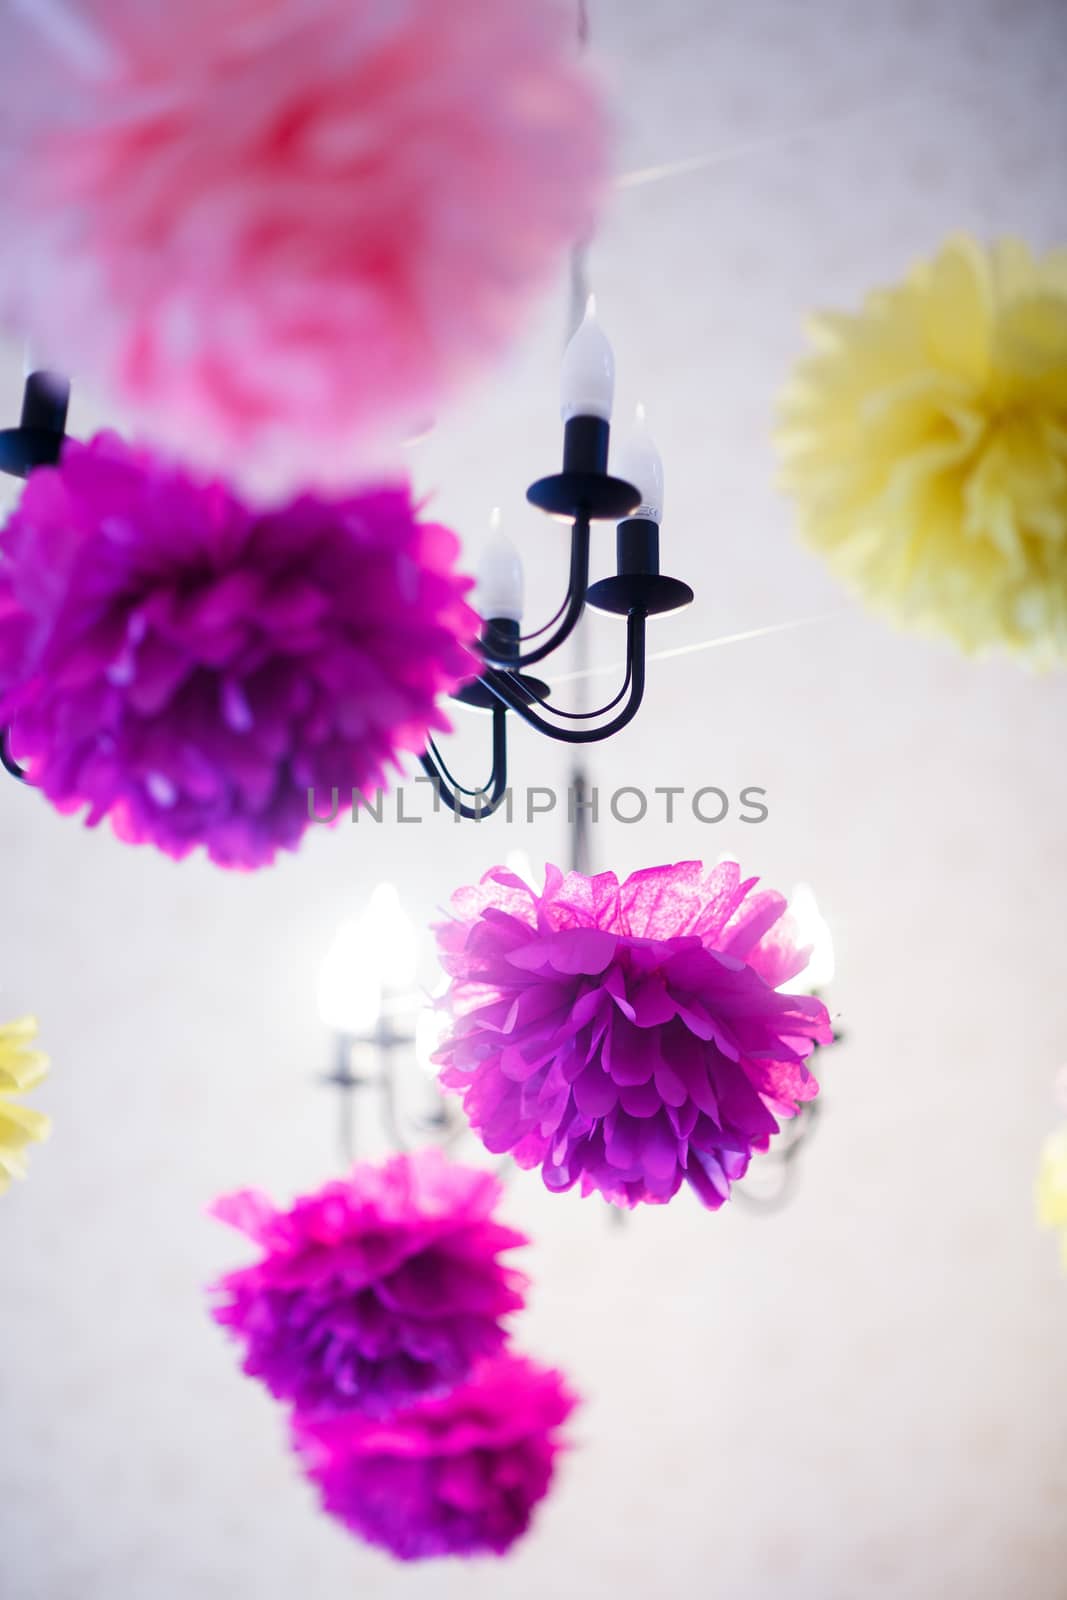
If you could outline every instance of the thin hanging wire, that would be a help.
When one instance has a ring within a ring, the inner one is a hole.
[[[702,171],[756,154],[776,149],[807,136],[843,127],[858,121],[868,121],[872,116],[899,109],[909,103],[909,97],[899,97],[874,107],[866,106],[821,118],[737,144],[723,147],[675,161],[652,165],[623,174],[616,181],[616,188],[627,190]]]
[[[771,636],[804,627],[830,622],[851,614],[847,607],[836,611],[788,620],[652,653],[647,656],[648,662],[663,661],[738,643]],[[573,682],[602,675],[615,674],[626,667],[626,662],[613,662],[590,668],[586,667],[564,674],[554,676],[554,684]]]

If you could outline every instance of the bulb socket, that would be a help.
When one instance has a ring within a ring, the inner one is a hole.
[[[20,423],[21,427],[63,436],[65,432],[70,398],[70,383],[64,376],[44,370],[31,372],[26,379]]]
[[[610,426],[607,421],[598,417],[581,415],[569,418],[564,424],[563,473],[573,472],[593,474],[606,474],[608,465]]]
[[[617,524],[617,572],[619,576],[659,575],[659,524],[643,517],[630,517]]]
[[[486,618],[482,635],[483,650],[487,658],[496,664],[505,665],[516,660],[520,653],[520,623],[510,618]]]

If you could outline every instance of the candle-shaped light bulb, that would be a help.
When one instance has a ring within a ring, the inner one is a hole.
[[[615,364],[613,350],[596,316],[595,297],[590,295],[583,320],[567,344],[563,358],[561,374],[561,416],[565,422],[576,416],[592,416],[610,422],[614,394]]]
[[[662,459],[648,428],[644,405],[638,404],[634,424],[622,441],[613,466],[615,475],[638,489],[641,495],[641,504],[630,516],[649,520],[658,524],[662,521],[664,476]]]
[[[518,551],[512,541],[500,531],[500,509],[495,507],[490,520],[491,533],[478,566],[475,602],[476,609],[485,620],[502,619],[520,622],[523,614],[524,582],[522,563]]]
[[[393,885],[386,883],[377,886],[362,914],[341,924],[320,970],[318,989],[319,1011],[323,1021],[337,1032],[354,1037],[372,1033],[391,998],[404,1000],[415,986],[417,947],[416,930]]]

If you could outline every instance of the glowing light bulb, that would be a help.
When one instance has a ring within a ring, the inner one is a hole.
[[[520,622],[523,614],[524,592],[524,576],[521,558],[515,545],[500,529],[500,508],[494,508],[490,520],[490,537],[483,550],[477,571],[475,607],[485,620],[502,619]]]
[[[595,297],[590,295],[583,320],[566,346],[561,369],[561,415],[564,421],[576,416],[591,416],[610,422],[614,396],[615,362],[612,348],[596,316]]]
[[[634,424],[621,442],[613,468],[615,475],[636,487],[641,493],[641,505],[629,515],[659,523],[662,519],[664,479],[662,458],[648,429],[644,405],[639,404],[636,409]]]
[[[337,1032],[355,1037],[373,1032],[391,998],[409,995],[414,986],[417,960],[416,932],[393,885],[385,882],[375,889],[362,915],[340,925],[320,971],[318,985],[318,1009],[323,1022]]]

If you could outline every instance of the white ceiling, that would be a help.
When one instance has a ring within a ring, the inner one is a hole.
[[[602,315],[617,347],[621,405],[643,397],[666,460],[664,568],[695,585],[697,604],[651,630],[656,649],[813,617],[789,631],[655,664],[642,717],[591,761],[599,785],[764,786],[771,814],[763,826],[602,822],[593,833],[598,865],[619,870],[728,850],[774,885],[814,882],[838,940],[832,999],[850,1037],[824,1064],[825,1113],[792,1208],[766,1219],[679,1202],[612,1229],[599,1202],[548,1196],[531,1176],[515,1182],[507,1204],[534,1234],[535,1301],[521,1339],[568,1369],[588,1400],[557,1490],[530,1538],[504,1566],[395,1568],[320,1520],[284,1454],[280,1417],[246,1382],[201,1308],[200,1285],[235,1253],[200,1214],[215,1190],[259,1182],[281,1195],[323,1178],[334,1161],[332,1107],[313,1083],[329,1047],[314,1018],[314,973],[336,923],[388,875],[425,922],[454,887],[519,847],[539,861],[565,856],[563,823],[345,827],[248,880],[130,850],[59,817],[14,786],[0,794],[0,865],[8,914],[0,1010],[38,1010],[55,1072],[43,1093],[57,1128],[27,1183],[2,1201],[0,1529],[13,1600],[280,1600],[313,1587],[315,1595],[626,1599],[698,1593],[740,1600],[1062,1597],[1067,1548],[1063,1397],[1067,1368],[1067,1283],[1031,1216],[1037,1145],[1053,1118],[1050,1079],[1067,1054],[1062,903],[1067,867],[1063,683],[895,635],[862,614],[794,540],[768,441],[773,398],[814,305],[848,306],[959,227],[1049,244],[1067,239],[1066,11],[1056,1],[592,3],[593,49],[617,86],[623,171],[719,154],[697,171],[618,192],[591,260]],[[565,298],[562,288],[510,364],[415,452],[417,479],[474,545],[495,503],[527,555],[532,623],[554,611],[563,577],[561,531],[523,506],[523,489],[557,458],[556,374]],[[558,782],[566,767],[558,752],[521,733],[514,741],[517,783]],[[473,721],[455,743],[472,772],[488,759]],[[593,663],[618,659],[617,631],[591,625]],[[19,359],[9,351],[0,392],[6,414],[17,405]],[[93,421],[80,395],[75,431]]]

